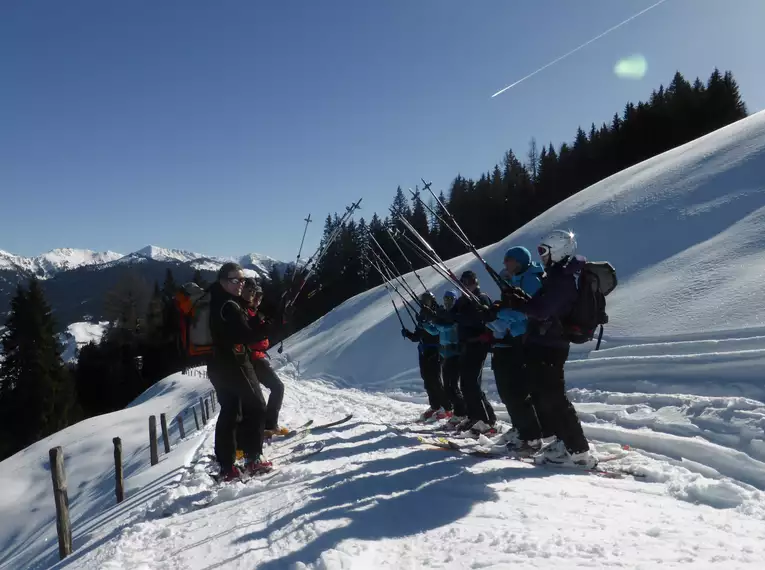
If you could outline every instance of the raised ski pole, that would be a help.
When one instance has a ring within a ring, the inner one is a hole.
[[[389,278],[384,273],[377,263],[370,259],[367,255],[363,255],[369,264],[377,270],[383,280],[383,284],[393,301],[392,293],[390,292],[391,288],[397,293],[402,300],[404,307],[413,323],[417,324],[415,316],[417,310],[410,305],[408,301]]]
[[[392,288],[399,296],[402,300],[406,309],[410,316],[414,319],[412,315],[417,313],[417,309],[413,307],[404,295],[399,289],[394,281],[394,277],[390,271],[390,269],[385,266],[384,262],[374,250],[370,247],[367,249],[374,255],[377,260],[375,263],[369,256],[365,254],[367,260],[378,272],[383,279],[383,283]],[[404,290],[411,296],[417,306],[421,306],[420,302],[410,291],[405,288]]]
[[[425,291],[429,291],[428,287],[425,285],[410,259],[406,255],[396,240],[393,234],[387,226],[385,226],[385,229],[388,234],[403,258],[407,263],[418,280],[423,287]]]
[[[448,274],[449,278],[462,292],[466,296],[475,303],[480,305],[481,304],[477,297],[468,289],[467,289],[442,260],[430,245],[403,216],[399,216],[399,221],[415,236],[425,249],[434,259],[438,261],[438,265]]]
[[[502,291],[508,288],[508,284],[502,279],[498,272],[491,267],[482,257],[462,229],[454,217],[439,198],[435,194],[431,188],[432,182],[427,183],[421,178],[425,188],[434,198],[437,202],[439,206],[451,222],[451,227],[447,225],[463,242],[471,253],[481,262],[486,270]]]
[[[295,280],[298,272],[298,268],[307,231],[308,225],[312,222],[311,218],[311,214],[309,213],[308,217],[304,219],[305,223],[304,232],[302,236],[301,241],[294,268],[290,285],[290,289],[294,286]],[[281,354],[283,351],[283,340],[282,340],[278,349],[278,353]]]
[[[386,268],[391,275],[399,282],[412,297],[418,305],[420,304],[415,291],[414,290],[400,273],[394,263],[376,239],[371,232],[368,232],[369,237],[385,257],[387,260],[387,264],[371,247],[370,249],[379,260],[382,266]]]

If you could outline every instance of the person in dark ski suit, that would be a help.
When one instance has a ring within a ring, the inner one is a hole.
[[[276,374],[267,360],[268,356],[266,352],[270,346],[268,336],[274,332],[274,324],[265,318],[258,310],[263,297],[263,290],[253,278],[246,278],[242,293],[242,297],[249,319],[250,328],[263,336],[262,340],[248,345],[253,368],[260,383],[270,391],[265,412],[265,436],[268,437],[275,434],[284,435],[290,431],[278,425],[278,419],[284,396],[284,384]]]
[[[460,385],[466,406],[467,419],[457,426],[458,431],[470,430],[476,433],[488,434],[496,434],[495,424],[496,420],[495,412],[481,386],[483,367],[490,348],[491,334],[486,328],[485,324],[492,300],[480,290],[478,279],[473,271],[467,270],[460,276],[460,283],[479,299],[481,307],[477,306],[470,298],[463,294],[456,302],[451,317],[457,325],[460,348]]]
[[[565,230],[555,230],[541,240],[538,251],[546,271],[540,291],[530,299],[524,300],[516,296],[510,298],[513,308],[527,315],[529,321],[525,352],[526,372],[533,403],[543,430],[548,430],[558,438],[534,457],[539,461],[568,462],[593,468],[598,462],[590,452],[589,445],[574,407],[566,395],[564,372],[564,366],[569,354],[570,344],[562,322],[570,313],[578,296],[577,279],[586,261],[584,257],[575,255],[577,244],[573,233]]]
[[[543,434],[531,399],[530,388],[525,371],[525,349],[524,340],[527,330],[527,315],[508,308],[499,308],[496,320],[487,323],[487,328],[493,331],[495,339],[492,352],[492,366],[499,395],[509,414],[513,428],[504,434],[502,441],[513,449],[528,452],[537,451],[541,445],[541,438],[553,434]],[[544,270],[538,263],[531,261],[531,253],[524,247],[516,246],[507,250],[504,257],[505,268],[500,275],[511,286],[518,287],[530,296],[536,294],[541,287]]]
[[[247,345],[263,339],[262,333],[250,327],[248,315],[241,305],[240,297],[244,284],[244,275],[241,267],[235,263],[226,263],[219,270],[217,281],[210,287],[210,328],[213,344],[213,353],[208,362],[208,375],[217,393],[220,410],[215,432],[215,453],[224,480],[230,480],[239,476],[241,471],[234,465],[237,446],[245,454],[245,472],[252,474],[271,469],[271,463],[262,459],[266,403],[248,353]]]
[[[448,423],[456,426],[467,418],[467,408],[459,386],[460,376],[460,349],[458,333],[458,327],[454,322],[440,323],[434,317],[433,321],[426,322],[424,326],[429,333],[439,335],[439,340],[441,360],[441,371],[445,396],[449,404],[447,416],[451,416]],[[453,313],[456,300],[459,296],[455,290],[447,290],[443,297],[443,312],[448,313]]]
[[[441,419],[448,417],[447,412],[450,408],[449,403],[444,391],[441,378],[441,362],[439,348],[439,338],[438,333],[428,332],[428,322],[437,306],[436,300],[433,294],[425,291],[421,296],[420,300],[423,306],[422,310],[418,313],[415,331],[410,331],[405,328],[401,330],[402,336],[418,344],[419,366],[420,372],[429,401],[429,408],[421,415],[420,420],[427,420],[432,418]]]

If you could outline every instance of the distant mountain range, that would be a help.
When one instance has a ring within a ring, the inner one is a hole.
[[[17,284],[35,276],[42,281],[46,296],[54,311],[59,331],[65,330],[70,323],[86,321],[95,322],[104,320],[103,302],[107,292],[111,289],[130,271],[135,271],[150,284],[163,282],[167,269],[172,270],[175,280],[180,283],[191,280],[195,271],[199,269],[210,282],[222,264],[231,261],[239,263],[248,275],[261,279],[267,278],[271,271],[276,270],[281,276],[290,264],[256,253],[232,257],[216,257],[182,250],[170,249],[150,245],[126,255],[109,251],[103,252],[68,248],[56,249],[35,257],[22,257],[0,250],[0,328],[4,325],[11,298],[15,293]]]

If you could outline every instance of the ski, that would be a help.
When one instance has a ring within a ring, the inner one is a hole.
[[[308,428],[314,423],[314,419],[310,419],[310,420],[298,427],[291,430],[287,433],[283,435],[273,433],[269,430],[265,430],[264,434],[267,439],[271,439],[276,438],[280,440],[287,438],[292,437]]]
[[[316,427],[312,428],[312,431],[324,430],[335,426],[340,425],[349,421],[354,417],[354,413],[350,413],[343,417],[334,421],[316,426]]]
[[[517,461],[536,467],[550,467],[563,470],[568,470],[575,473],[580,472],[611,479],[621,479],[626,476],[639,477],[641,476],[626,471],[606,469],[601,467],[589,468],[575,466],[550,462],[536,463],[532,457],[523,457],[504,451],[494,451],[480,445],[461,445],[445,438],[426,438],[418,436],[420,443],[434,449],[455,452],[482,459],[505,459]],[[613,455],[599,460],[599,463],[616,460],[624,456],[621,455]]]

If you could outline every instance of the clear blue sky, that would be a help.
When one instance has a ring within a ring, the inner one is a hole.
[[[2,0],[0,16],[0,249],[31,256],[59,246],[128,252],[150,244],[224,256],[256,251],[282,259],[295,258],[306,213],[314,216],[306,249],[316,246],[324,217],[363,195],[363,216],[386,212],[397,186],[413,187],[421,177],[433,180],[435,189],[446,188],[457,173],[475,178],[501,160],[508,147],[523,157],[532,135],[541,143],[571,141],[577,127],[609,120],[627,101],[644,99],[678,69],[692,80],[697,74],[705,80],[714,67],[733,70],[751,112],[765,108],[765,74],[763,70],[765,3],[761,0],[669,0],[605,37],[492,100],[492,94],[651,4],[656,0],[320,0],[160,1]],[[649,63],[643,80],[618,79],[612,71],[617,59],[641,52]]]

